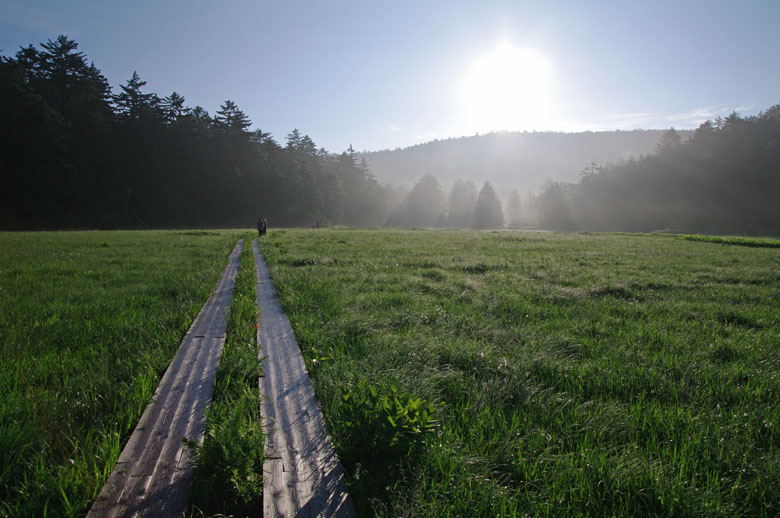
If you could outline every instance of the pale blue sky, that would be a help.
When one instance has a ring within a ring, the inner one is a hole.
[[[234,100],[259,128],[272,133],[279,143],[296,126],[330,151],[340,152],[352,144],[357,151],[404,147],[435,138],[468,135],[493,129],[565,131],[644,128],[694,128],[703,120],[733,111],[751,115],[780,102],[780,0],[750,1],[627,1],[615,2],[435,1],[159,0],[0,0],[0,48],[5,56],[15,53],[19,46],[44,42],[64,33],[73,39],[117,89],[137,70],[149,90],[163,96],[175,90],[185,96],[188,106],[201,105],[212,114],[225,99]],[[510,87],[496,90],[494,83],[505,83]]]

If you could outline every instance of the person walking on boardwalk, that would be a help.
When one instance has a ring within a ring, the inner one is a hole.
[[[263,218],[261,217],[259,217],[257,221],[257,223],[258,237],[263,235],[262,229],[263,227]]]
[[[267,231],[267,220],[264,218],[262,218],[260,231],[260,235],[262,236],[266,235]]]

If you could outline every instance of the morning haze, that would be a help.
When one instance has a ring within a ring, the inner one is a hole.
[[[525,6],[498,2],[483,6],[456,4],[345,5],[236,2],[225,8],[209,1],[177,11],[165,4],[153,13],[140,6],[123,13],[117,26],[114,7],[75,2],[66,9],[57,3],[4,2],[3,39],[5,80],[8,85],[6,123],[3,228],[100,228],[234,225],[255,220],[259,205],[283,225],[333,224],[382,226],[403,220],[415,227],[423,222],[392,216],[408,204],[407,195],[425,175],[434,176],[446,200],[457,180],[482,188],[489,181],[508,216],[503,223],[512,227],[549,228],[542,201],[548,195],[566,201],[566,228],[594,229],[774,232],[772,201],[764,199],[775,183],[758,173],[742,183],[736,168],[708,180],[695,173],[698,167],[726,167],[687,139],[707,123],[718,152],[732,145],[731,157],[742,156],[756,168],[773,159],[771,148],[749,149],[730,135],[735,116],[770,146],[778,71],[768,66],[780,45],[770,23],[779,6],[755,2],[739,7],[739,14],[754,13],[747,24],[730,5],[633,4],[618,11],[605,5]],[[654,191],[675,183],[644,172],[646,186],[625,179],[651,168],[659,140],[667,129],[676,128],[687,163],[674,162],[688,190],[672,189],[676,207],[689,201],[696,207],[671,219],[643,212],[630,216],[604,208],[598,218],[584,206],[623,207],[636,188]],[[756,195],[761,213],[709,226],[699,221],[724,203],[748,207]],[[705,52],[694,44],[720,23],[729,23],[730,44],[716,37]],[[446,202],[434,203],[438,225],[453,226]],[[739,184],[739,189],[710,188],[713,181]],[[600,190],[599,201],[584,201],[583,191]],[[652,28],[664,27],[664,38]]]
[[[0,516],[354,516],[395,517],[780,516],[780,383],[780,1],[451,1],[265,0],[129,2],[0,0],[0,442]]]

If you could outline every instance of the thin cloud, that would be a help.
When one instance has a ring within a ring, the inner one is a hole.
[[[391,133],[397,133],[402,131],[401,127],[395,124],[387,124],[385,127],[386,131],[390,132]]]
[[[702,123],[709,119],[711,119],[729,112],[730,109],[724,104],[718,105],[695,108],[686,112],[668,115],[664,118],[671,123],[680,123],[690,125],[697,125]]]
[[[725,117],[733,112],[742,113],[748,112],[754,109],[754,105],[741,105],[735,107],[724,103],[719,105],[696,108],[684,113],[674,114],[667,116],[666,119],[670,123],[677,124],[683,127],[696,127],[706,121],[719,117]]]
[[[727,109],[726,105],[722,104],[721,105],[702,107],[695,108],[686,112],[668,115],[666,119],[673,120],[681,120],[706,117],[704,118],[713,117]]]
[[[652,112],[618,113],[598,117],[595,121],[589,122],[576,120],[562,121],[562,128],[566,131],[580,132],[585,131],[601,131],[664,128],[673,126],[682,129],[689,129],[696,128],[704,122],[719,117],[724,117],[735,111],[743,114],[755,109],[753,105],[745,105],[735,106],[724,103],[716,105],[696,107],[689,110],[677,113]]]
[[[417,141],[429,141],[434,139],[439,135],[435,132],[431,131],[432,132],[427,132],[423,134],[417,134],[413,135],[413,138]]]

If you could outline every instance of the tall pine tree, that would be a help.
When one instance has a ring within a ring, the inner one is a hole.
[[[491,183],[487,180],[481,189],[476,202],[472,224],[472,229],[498,229],[503,227],[503,214],[500,201]]]

